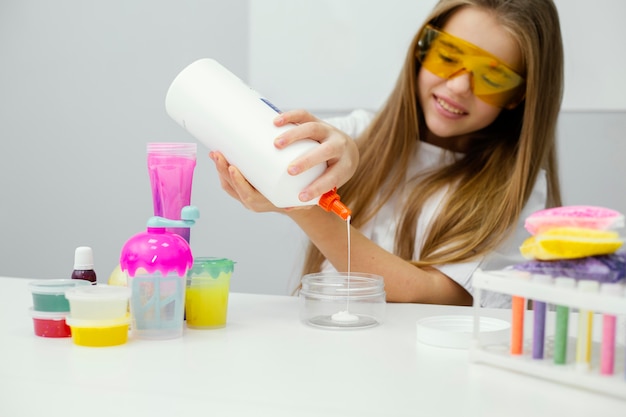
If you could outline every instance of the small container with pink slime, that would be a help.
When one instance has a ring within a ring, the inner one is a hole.
[[[130,306],[131,314],[131,327],[133,337],[148,339],[169,339],[182,336],[184,319],[185,281],[187,272],[193,265],[193,258],[191,250],[186,240],[178,234],[167,232],[166,228],[174,227],[179,228],[191,227],[199,216],[197,208],[193,206],[185,206],[181,212],[181,220],[171,220],[156,216],[148,220],[147,231],[136,234],[126,242],[121,252],[120,261],[121,270],[127,275],[128,286],[131,290]]]

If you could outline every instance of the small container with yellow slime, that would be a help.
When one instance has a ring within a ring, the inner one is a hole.
[[[105,347],[121,345],[126,343],[128,339],[130,317],[126,315],[115,319],[105,320],[75,319],[68,317],[66,320],[71,329],[71,335],[75,345],[88,347]]]
[[[195,329],[213,329],[225,327],[227,318],[230,279],[234,268],[234,262],[230,259],[206,257],[196,257],[192,268],[187,275],[187,286],[185,294],[185,304],[187,327]]]

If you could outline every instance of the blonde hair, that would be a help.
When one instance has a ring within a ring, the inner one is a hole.
[[[548,207],[559,206],[561,202],[556,155],[556,127],[563,91],[563,52],[558,14],[552,0],[442,0],[435,7],[426,22],[441,28],[451,15],[463,7],[478,7],[491,13],[513,37],[519,45],[525,69],[526,85],[525,99],[514,109],[504,110],[490,126],[476,133],[469,150],[460,160],[424,177],[410,193],[402,212],[395,243],[395,254],[418,266],[464,262],[488,253],[511,233],[531,193],[540,169],[546,170],[548,185]],[[352,224],[358,228],[371,219],[405,180],[405,174],[420,137],[420,129],[424,124],[417,97],[416,77],[420,67],[414,53],[422,26],[416,35],[407,53],[404,65],[391,95],[370,126],[357,141],[361,157],[356,174],[338,191],[352,211]],[[412,259],[415,248],[416,228],[421,209],[426,201],[445,187],[451,187],[443,206],[434,219],[420,251],[420,259]],[[318,272],[325,257],[310,243],[303,269],[303,273]]]

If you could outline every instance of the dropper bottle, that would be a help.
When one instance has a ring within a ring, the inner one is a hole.
[[[97,277],[94,268],[93,251],[91,247],[83,246],[75,248],[74,268],[70,279],[79,279],[88,281],[95,285],[97,281]]]
[[[340,197],[337,193],[337,189],[335,188],[331,190],[324,194],[319,198],[318,205],[328,212],[333,212],[346,221],[351,215],[351,210],[344,204],[340,201]]]

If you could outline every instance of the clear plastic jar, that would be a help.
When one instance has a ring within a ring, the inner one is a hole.
[[[305,275],[302,279],[302,287],[299,294],[300,302],[300,317],[303,323],[316,327],[331,329],[353,329],[373,327],[383,322],[385,314],[386,300],[383,277],[372,274],[355,272],[350,274],[341,272],[326,272]]]

